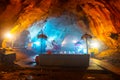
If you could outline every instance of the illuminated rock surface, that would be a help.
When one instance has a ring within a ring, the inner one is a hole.
[[[52,36],[58,41],[63,44],[66,42],[63,40],[68,40],[74,39],[74,37],[76,37],[80,38],[84,33],[88,33],[92,35],[94,39],[95,38],[96,38],[104,43],[108,47],[100,46],[105,50],[100,53],[102,54],[96,54],[96,57],[100,59],[106,60],[117,66],[120,66],[120,50],[119,52],[120,44],[120,0],[0,0],[0,37],[4,38],[3,34],[7,31],[12,31],[10,32],[14,34],[16,38],[25,30],[27,30],[31,32],[26,34],[30,34],[30,37],[31,41],[35,41],[37,37],[36,37],[43,27],[45,30],[44,34],[47,34],[48,38]],[[3,80],[4,79],[13,79],[9,77],[11,76],[15,79],[17,79],[15,75],[19,76],[19,74],[17,70],[15,73],[11,73],[6,76],[6,73],[3,72],[1,67],[1,73],[4,76],[0,78]],[[42,74],[38,72],[40,74],[33,73],[35,72],[28,72],[36,76],[43,75],[46,77],[47,74],[44,73]],[[101,77],[97,79],[102,80],[101,78],[104,78],[105,74],[104,73]],[[68,74],[67,73],[67,77],[72,78],[73,78],[73,76]],[[53,75],[57,75],[55,73],[54,74],[49,76],[50,77],[54,79]],[[65,38],[66,34],[67,35],[69,34],[71,35],[67,36],[69,38]],[[21,41],[23,41],[18,38],[17,42]],[[39,45],[41,43],[36,42],[35,44]],[[72,74],[80,76],[79,75],[78,73],[74,74],[74,73]],[[4,43],[3,41],[3,46],[7,46]],[[88,76],[88,79],[92,79],[92,78]],[[2,67],[6,70],[7,68]],[[64,75],[61,72],[62,76]],[[1,44],[1,40],[0,38],[0,42]],[[62,78],[60,75],[60,79]],[[70,47],[72,44],[69,45]],[[69,41],[68,41],[68,45],[69,43]],[[45,77],[41,78],[42,79]]]
[[[79,25],[79,29],[80,28],[82,33],[86,33],[86,32],[91,34],[95,37],[103,41],[107,45],[112,48],[116,48],[118,45],[117,41],[118,43],[120,40],[120,39],[115,40],[110,37],[111,33],[120,33],[120,11],[120,4],[119,6],[120,0],[80,0],[8,0],[1,0],[0,3],[0,23],[1,31],[3,28],[3,32],[5,32],[7,30],[11,30],[12,33],[18,34],[22,32],[23,30],[27,29],[33,25],[35,23],[41,20],[43,20],[43,21],[52,17],[59,17],[64,14],[70,15],[68,17],[74,16],[76,19],[75,24]],[[73,23],[68,22],[69,25],[73,25]],[[59,22],[61,23],[65,22],[63,21],[65,20],[61,21]],[[2,32],[0,33],[3,34]],[[69,17],[68,19],[70,19]],[[64,24],[63,25],[64,27]]]

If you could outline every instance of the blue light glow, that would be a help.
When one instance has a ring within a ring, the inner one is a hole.
[[[55,40],[55,37],[50,37],[49,36],[48,41],[52,42],[51,41]]]
[[[35,23],[28,29],[30,33],[30,40],[32,44],[33,42],[33,49],[37,52],[39,53],[40,52],[41,44],[42,44],[46,51],[49,50],[53,50],[54,45],[53,47],[52,42],[54,40],[55,40],[57,45],[61,46],[63,48],[59,49],[59,53],[70,54],[74,54],[76,52],[75,47],[75,45],[74,45],[80,38],[82,32],[79,27],[79,26],[76,22],[76,16],[72,14],[71,15],[65,14],[62,15],[58,17],[52,17],[48,18],[46,22],[44,24],[42,20]],[[37,38],[37,36],[42,29],[43,31],[43,33],[48,37],[46,41],[42,42],[41,41],[41,40]],[[79,50],[80,52],[80,49]]]
[[[87,54],[87,49],[83,49],[83,53],[86,54]]]
[[[37,42],[32,43],[38,46],[40,46],[40,42],[39,41],[35,41]]]
[[[78,41],[76,40],[71,41],[74,43],[75,43]]]

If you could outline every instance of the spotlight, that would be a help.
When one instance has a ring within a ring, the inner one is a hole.
[[[13,36],[11,35],[13,34],[7,33],[5,35],[6,38],[12,39]]]
[[[75,43],[78,41],[76,40],[71,41],[74,43]]]
[[[40,42],[38,41],[34,42],[35,45],[40,46]]]
[[[93,48],[99,48],[100,46],[100,44],[96,41],[92,41],[90,45],[92,49]]]

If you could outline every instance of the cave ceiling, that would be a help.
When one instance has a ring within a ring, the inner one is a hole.
[[[110,38],[110,34],[112,33],[116,34],[120,34],[120,0],[0,0],[0,26],[1,34],[6,30],[11,30],[12,33],[18,34],[22,32],[24,30],[28,28],[33,24],[36,22],[41,20],[46,21],[46,19],[50,18],[51,17],[58,17],[66,13],[68,15],[72,16],[72,15],[76,16],[76,24],[78,24],[80,28],[83,32],[84,33],[88,32],[88,33],[93,35],[93,36],[98,38],[103,41],[106,42],[107,45],[112,46],[114,45],[115,46],[117,45],[116,40]],[[107,43],[108,42],[110,43]]]

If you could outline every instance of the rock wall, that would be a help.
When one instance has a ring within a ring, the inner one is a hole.
[[[67,12],[71,14],[67,14],[72,16],[71,13],[75,15],[76,15],[77,21],[77,23],[83,32],[84,33],[88,32],[89,33],[93,35],[95,37],[101,40],[107,45],[112,48],[116,48],[116,45],[117,47],[120,40],[120,39],[115,40],[110,37],[111,33],[120,34],[120,4],[119,6],[120,0],[9,0],[3,1],[5,0],[1,0],[0,5],[0,27],[5,30],[9,27],[9,31],[10,29],[12,33],[17,34],[18,34],[29,27],[35,22],[41,20],[45,20],[50,17],[58,17],[64,13]],[[2,4],[3,2],[4,4],[4,5]]]

